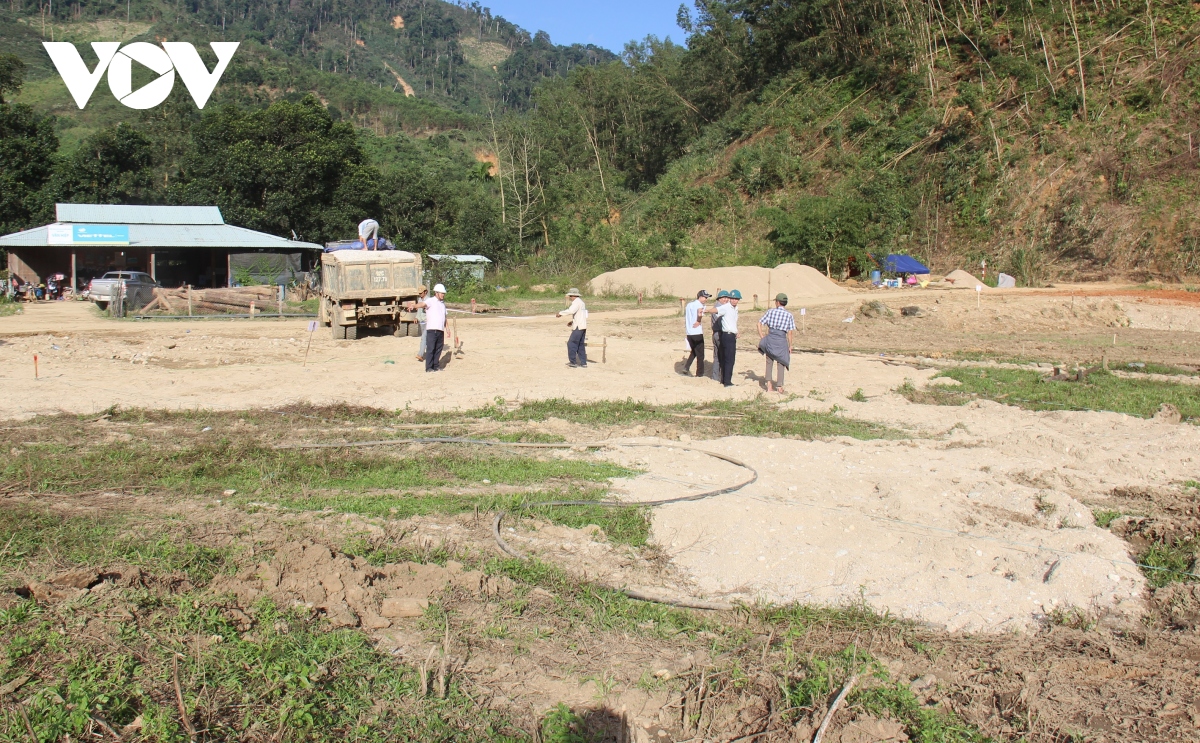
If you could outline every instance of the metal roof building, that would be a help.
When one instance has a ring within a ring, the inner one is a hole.
[[[201,286],[220,286],[234,283],[233,267],[236,257],[260,253],[295,255],[295,264],[310,263],[322,248],[317,244],[295,241],[227,224],[216,206],[172,206],[56,204],[56,223],[0,237],[0,249],[7,249],[9,273],[35,285],[57,272],[69,277],[74,288],[109,270],[135,270],[149,273],[165,285],[190,284]]]

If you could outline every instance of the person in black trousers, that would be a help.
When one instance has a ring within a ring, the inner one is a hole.
[[[721,324],[721,331],[719,361],[721,368],[721,380],[724,387],[733,387],[732,379],[736,357],[738,334],[738,307],[741,297],[740,291],[734,290],[729,293],[728,302],[717,309],[716,314]]]

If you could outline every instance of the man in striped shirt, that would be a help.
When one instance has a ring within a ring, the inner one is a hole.
[[[789,299],[786,294],[780,293],[775,299],[775,306],[763,314],[758,327],[760,337],[759,350],[766,358],[766,384],[768,392],[784,393],[785,368],[790,370],[790,355],[794,331],[796,327],[793,316],[786,308]],[[776,379],[772,380],[773,367],[777,362],[779,366]]]

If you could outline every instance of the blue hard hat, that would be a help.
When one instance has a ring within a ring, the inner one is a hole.
[[[729,298],[734,299],[741,300],[742,298],[740,291],[735,289],[729,293]]]
[[[728,291],[724,290],[720,290],[717,295],[717,299],[729,297],[730,295]]]

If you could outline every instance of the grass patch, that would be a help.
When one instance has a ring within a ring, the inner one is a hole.
[[[629,426],[654,423],[667,423],[697,438],[713,438],[725,436],[761,436],[769,434],[808,440],[825,437],[848,436],[859,439],[904,438],[904,433],[890,427],[843,418],[835,414],[787,410],[760,399],[748,401],[718,401],[700,404],[655,405],[632,400],[579,403],[560,398],[527,402],[512,411],[502,406],[504,401],[463,415],[500,421],[537,421],[553,417],[580,424],[596,426]]]
[[[1093,509],[1093,515],[1095,523],[1098,527],[1107,529],[1112,522],[1123,515],[1120,511],[1101,509]]]
[[[852,674],[858,674],[861,679],[847,699],[847,705],[857,705],[876,716],[891,716],[902,723],[909,738],[920,743],[982,743],[986,740],[975,727],[963,721],[950,710],[940,707],[925,707],[906,684],[894,681],[876,660],[854,645],[832,655],[812,657],[802,663],[798,673],[790,674],[784,686],[785,703],[796,712],[822,713]]]
[[[1121,370],[1134,373],[1156,374],[1167,375],[1200,376],[1200,370],[1195,369],[1161,364],[1150,362],[1131,362],[1133,363],[1120,364],[1114,365]]]
[[[0,681],[31,676],[20,692],[38,740],[87,739],[103,735],[98,719],[118,730],[140,718],[139,740],[187,741],[174,699],[172,659],[177,657],[179,681],[190,719],[208,740],[381,741],[404,740],[455,741],[515,741],[527,738],[521,731],[463,694],[452,679],[446,700],[420,698],[417,673],[374,648],[367,636],[356,630],[332,629],[305,612],[283,613],[267,601],[252,609],[253,630],[242,633],[226,615],[224,603],[211,596],[189,594],[170,598],[142,615],[136,628],[100,621],[110,636],[104,641],[59,634],[59,625],[25,603],[2,614],[0,627],[7,651],[0,665]],[[25,741],[23,722],[14,708],[0,712],[0,742]]]
[[[1089,375],[1086,382],[1049,382],[1039,372],[1026,370],[957,368],[944,371],[938,376],[957,380],[962,385],[954,388],[935,387],[919,390],[909,384],[896,390],[914,402],[948,405],[961,405],[976,399],[988,399],[1032,410],[1091,410],[1123,413],[1145,418],[1153,416],[1164,402],[1174,405],[1185,419],[1200,420],[1200,392],[1191,385],[1122,378],[1102,371]]]
[[[1198,546],[1195,537],[1184,539],[1177,539],[1171,542],[1160,541],[1150,546],[1139,556],[1137,561],[1141,565],[1148,582],[1152,587],[1159,588],[1175,582],[1189,582],[1197,580],[1193,577],[1196,567]]]
[[[316,490],[384,490],[480,485],[531,485],[556,481],[600,482],[632,473],[628,470],[609,463],[496,455],[476,449],[440,448],[436,451],[389,453],[376,450],[333,449],[317,450],[277,450],[254,442],[221,440],[173,449],[155,449],[145,445],[114,444],[90,448],[54,444],[29,446],[7,459],[0,469],[0,478],[35,492],[74,493],[107,489],[163,489],[186,495],[219,494],[227,489],[266,495],[288,495]]]
[[[66,516],[22,506],[0,507],[0,545],[7,545],[0,557],[0,570],[9,573],[31,563],[49,559],[63,567],[74,565],[104,566],[117,562],[127,563],[161,574],[185,574],[193,584],[203,585],[228,564],[229,554],[225,551],[195,545],[167,531],[144,531],[125,517]]]
[[[556,566],[536,559],[520,560],[508,558],[492,558],[479,567],[489,574],[506,576],[528,589],[537,586],[557,595],[555,613],[575,624],[583,624],[598,631],[620,631],[656,635],[666,638],[682,634],[694,637],[696,633],[703,631],[722,633],[721,625],[695,612],[673,608],[665,605],[634,600],[617,591],[577,580]],[[518,596],[509,606],[517,614],[524,613],[527,601]]]

